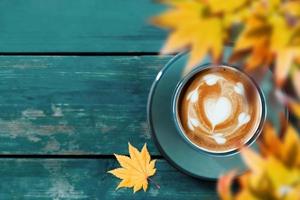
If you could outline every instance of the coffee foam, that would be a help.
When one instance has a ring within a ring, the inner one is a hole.
[[[262,114],[262,108],[260,96],[256,87],[246,75],[236,70],[226,67],[218,67],[210,68],[198,73],[187,85],[185,90],[181,94],[179,110],[180,120],[185,133],[190,140],[198,146],[206,149],[209,151],[230,151],[245,143],[251,138],[258,128]]]

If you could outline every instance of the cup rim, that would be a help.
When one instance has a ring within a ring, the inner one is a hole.
[[[210,155],[217,156],[230,156],[239,153],[240,148],[236,148],[226,151],[215,151],[209,150],[200,146],[199,146],[189,139],[185,133],[180,120],[178,110],[178,103],[181,93],[185,86],[188,81],[198,73],[205,70],[215,67],[220,67],[227,68],[231,70],[237,71],[248,77],[255,87],[260,97],[261,105],[262,109],[261,110],[261,118],[258,126],[255,132],[243,145],[248,147],[252,145],[257,139],[261,133],[266,119],[267,111],[266,100],[264,94],[262,90],[255,80],[250,75],[240,68],[226,63],[216,64],[211,63],[208,63],[197,66],[182,78],[177,84],[173,93],[172,102],[172,110],[173,120],[177,129],[179,133],[185,141],[195,149],[200,152]]]

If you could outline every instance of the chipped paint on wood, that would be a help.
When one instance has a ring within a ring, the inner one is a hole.
[[[22,116],[25,118],[32,119],[36,119],[41,117],[45,117],[45,113],[41,110],[29,109],[25,109],[27,110],[22,111]]]
[[[61,109],[61,107],[54,104],[53,105],[52,103],[51,108],[53,112],[52,116],[57,117],[63,117],[62,107]]]
[[[34,142],[40,142],[45,136],[49,136],[57,134],[72,134],[73,132],[73,128],[69,126],[63,125],[36,125],[34,124],[30,121],[26,119],[21,118],[14,120],[8,121],[1,119],[0,120],[0,129],[1,137],[6,139],[7,142],[10,139],[25,138],[29,141]]]
[[[95,56],[61,56],[57,57],[47,56],[0,56],[0,63],[0,153],[24,154],[77,154],[81,153],[94,154],[103,154],[107,155],[117,152],[121,154],[127,152],[126,144],[129,141],[137,145],[147,143],[152,156],[159,154],[152,142],[146,121],[146,108],[148,93],[156,74],[166,63],[171,57],[151,56],[103,56],[99,57]]]
[[[13,159],[0,159],[0,178],[1,176],[0,188],[1,192],[0,199],[93,199],[110,200],[125,199],[148,200],[158,199],[171,200],[178,200],[187,199],[191,200],[206,199],[217,199],[215,188],[215,183],[202,181],[191,178],[181,173],[176,170],[163,160],[158,160],[156,165],[157,169],[156,175],[152,177],[162,188],[158,189],[150,182],[148,192],[143,191],[133,194],[132,189],[125,188],[117,190],[115,189],[120,180],[105,172],[118,166],[116,160],[106,159],[21,159],[17,160]]]

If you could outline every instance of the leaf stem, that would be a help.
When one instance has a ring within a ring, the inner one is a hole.
[[[158,189],[160,189],[160,185],[155,181],[152,179],[148,177],[148,180],[153,183],[156,187]]]

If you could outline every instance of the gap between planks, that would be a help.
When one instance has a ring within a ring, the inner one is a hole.
[[[160,55],[159,52],[0,52],[0,56],[156,56]]]
[[[115,159],[115,157],[114,155],[110,155],[92,154],[73,155],[71,154],[62,154],[50,155],[44,154],[46,155],[38,154],[0,154],[0,159],[9,159],[13,158],[20,159]],[[160,155],[154,155],[150,157],[152,158],[150,159],[165,159]]]

